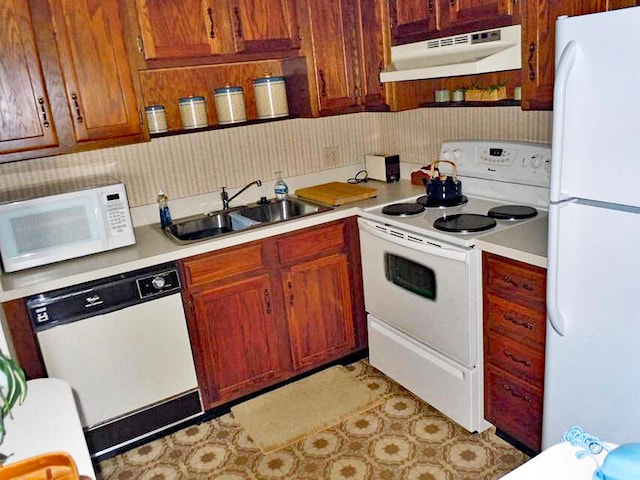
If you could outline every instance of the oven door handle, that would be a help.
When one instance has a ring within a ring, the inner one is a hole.
[[[417,235],[413,235],[397,230],[403,236],[396,236],[385,232],[393,230],[393,227],[383,226],[378,227],[373,223],[359,217],[360,229],[379,239],[386,241],[424,253],[433,255],[469,264],[469,252],[444,244],[429,241],[422,236],[422,241],[418,240],[407,240],[406,237],[411,236],[415,238],[421,238]]]

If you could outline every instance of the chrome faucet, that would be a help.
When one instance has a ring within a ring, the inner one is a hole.
[[[262,184],[261,180],[255,180],[244,187],[238,192],[230,198],[229,198],[228,194],[225,189],[225,187],[222,187],[221,198],[223,206],[223,210],[229,210],[229,203],[239,195],[250,187],[255,184],[256,186],[260,187]]]

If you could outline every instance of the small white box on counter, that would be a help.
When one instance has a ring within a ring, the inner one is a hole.
[[[368,178],[382,181],[389,183],[400,180],[400,162],[399,155],[395,154],[367,154],[365,157],[365,168],[367,172]]]

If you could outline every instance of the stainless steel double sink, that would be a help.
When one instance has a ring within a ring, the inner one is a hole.
[[[250,229],[262,227],[289,220],[332,210],[332,207],[317,204],[297,198],[288,198],[283,200],[272,199],[266,202],[258,203],[212,212],[205,215],[199,215],[176,220],[163,230],[170,239],[179,244],[189,244]]]

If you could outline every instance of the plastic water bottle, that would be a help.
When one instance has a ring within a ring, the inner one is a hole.
[[[288,187],[282,177],[282,172],[278,171],[279,172],[275,172],[276,176],[276,181],[274,187],[275,195],[278,200],[283,200],[287,198],[288,192]]]
[[[172,220],[171,215],[168,204],[168,198],[161,188],[161,190],[159,190],[157,200],[159,207],[160,224],[163,229],[168,226],[172,224]]]

